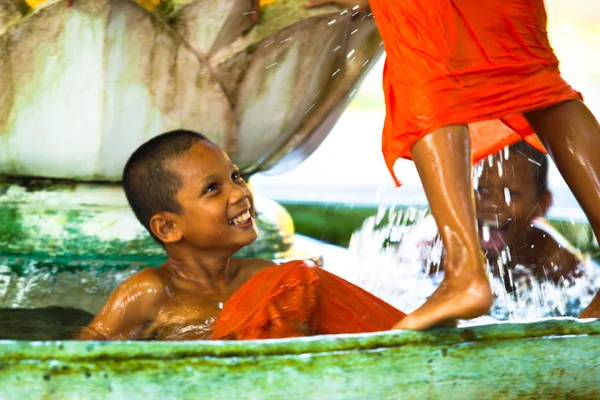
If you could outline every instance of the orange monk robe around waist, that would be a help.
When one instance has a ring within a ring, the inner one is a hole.
[[[296,337],[321,334],[339,334],[372,332],[388,330],[406,315],[402,312],[360,288],[318,267],[310,265],[302,261],[293,261],[282,265],[271,267],[257,274],[239,288],[225,304],[213,328],[213,339],[234,340],[245,340]]]
[[[393,176],[393,165],[398,158],[412,159],[410,152],[413,144],[426,135],[444,126],[490,121],[486,123],[471,125],[473,162],[523,139],[542,151],[543,147],[521,113],[550,106],[571,99],[580,98],[580,94],[570,87],[560,76],[559,63],[549,43],[546,28],[547,18],[543,0],[371,0],[370,4],[386,50],[383,84],[386,101],[386,118],[383,135],[383,152],[388,168]],[[496,119],[501,119],[510,129],[505,129]]]

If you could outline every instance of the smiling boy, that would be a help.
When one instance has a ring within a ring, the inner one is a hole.
[[[133,211],[141,223],[164,248],[169,259],[161,266],[142,270],[125,281],[112,293],[105,305],[92,321],[75,336],[81,340],[107,340],[140,339],[177,340],[220,338],[227,339],[247,339],[285,337],[332,333],[356,333],[390,329],[404,314],[359,288],[319,268],[297,261],[278,266],[269,260],[232,258],[234,254],[257,239],[258,234],[254,219],[255,212],[252,194],[239,171],[224,151],[201,135],[191,131],[179,130],[160,135],[145,143],[132,154],[124,169],[123,182],[125,193]]]

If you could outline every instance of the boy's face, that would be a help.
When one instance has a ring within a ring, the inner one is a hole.
[[[536,217],[543,216],[550,205],[550,194],[546,192],[537,195],[536,179],[537,165],[532,163],[525,155],[515,152],[511,152],[507,161],[502,157],[501,167],[497,161],[501,156],[496,156],[492,166],[485,160],[478,188],[475,194],[481,247],[490,256],[498,256],[501,250],[507,246],[513,251],[527,245],[527,236],[531,227],[531,220]]]
[[[214,249],[236,249],[250,244],[259,236],[254,220],[255,213],[252,195],[246,183],[241,177],[238,169],[223,150],[208,142],[198,142],[180,159],[174,161],[168,166],[182,179],[182,185],[176,196],[184,211],[178,218],[178,227],[184,239],[199,248]]]

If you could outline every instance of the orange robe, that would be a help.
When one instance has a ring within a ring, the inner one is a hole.
[[[386,118],[383,135],[383,152],[387,166],[393,176],[393,165],[398,158],[411,159],[410,151],[414,143],[426,135],[445,126],[457,124],[469,124],[474,163],[522,139],[542,151],[543,147],[521,113],[582,97],[561,78],[558,61],[549,43],[546,28],[547,18],[543,0],[371,0],[370,5],[385,45],[386,55],[383,84],[386,101]]]
[[[272,267],[260,272],[239,288],[225,304],[213,327],[213,340],[243,340],[296,337],[321,334],[339,334],[372,332],[388,330],[406,315],[402,312],[360,288],[318,267],[310,265],[303,261],[294,261],[281,265]]]

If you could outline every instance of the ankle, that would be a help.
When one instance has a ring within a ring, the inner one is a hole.
[[[481,258],[481,250],[476,232],[472,235],[465,234],[464,232],[458,232],[452,231],[447,227],[441,234],[442,240],[446,254],[447,261],[456,261],[460,263],[464,262],[467,260],[472,262]]]

